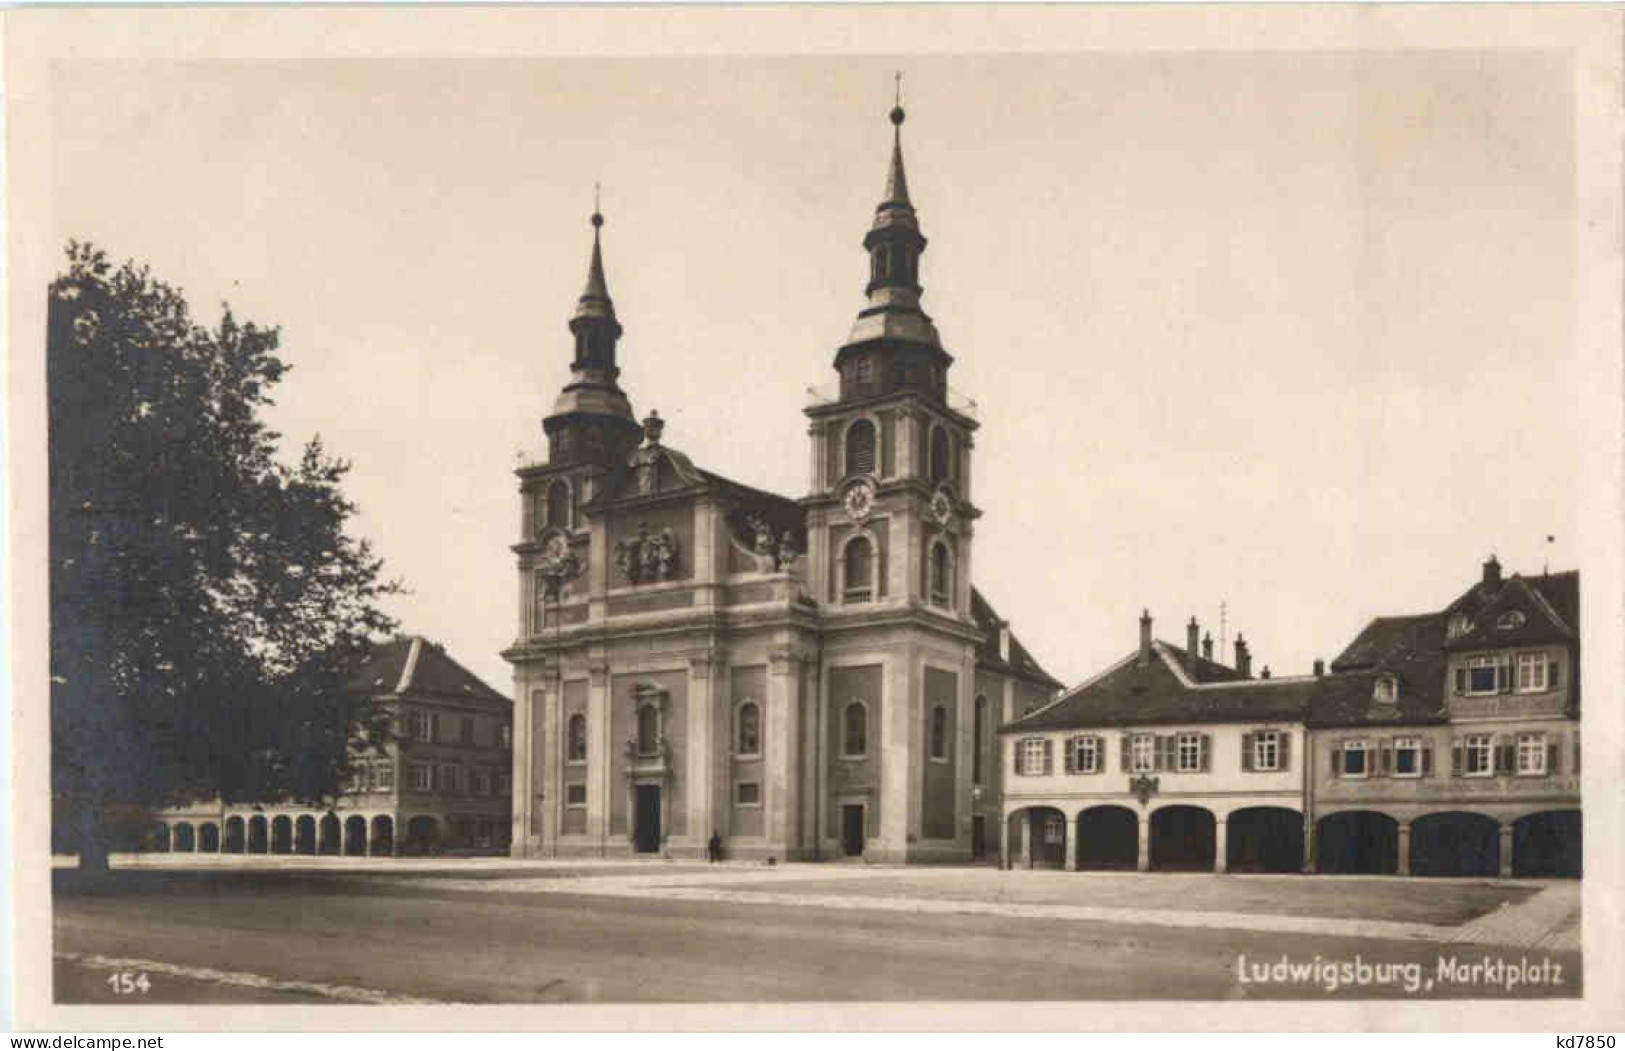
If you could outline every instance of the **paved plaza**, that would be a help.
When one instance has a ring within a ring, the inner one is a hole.
[[[145,971],[152,1002],[276,1003],[607,1002],[1188,999],[1391,997],[1577,996],[1581,993],[1579,882],[1011,871],[996,869],[670,862],[457,860],[147,856],[122,860],[106,886],[82,887],[73,871],[58,871],[55,914],[57,999],[66,1002],[107,1001],[106,972]],[[1342,962],[1391,965],[1396,971],[1336,977],[1323,966]],[[1269,975],[1252,968],[1285,961]]]

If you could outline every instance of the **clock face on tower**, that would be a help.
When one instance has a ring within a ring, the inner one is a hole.
[[[849,518],[854,521],[861,521],[867,518],[873,509],[874,497],[873,485],[865,481],[859,481],[848,488],[843,500],[843,506]]]
[[[562,533],[553,533],[545,543],[545,555],[552,560],[561,560],[569,554],[569,543]]]
[[[930,502],[930,513],[939,526],[946,527],[952,518],[953,508],[952,500],[944,489],[938,489],[933,495]]]

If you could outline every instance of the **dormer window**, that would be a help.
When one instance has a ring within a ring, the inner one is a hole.
[[[1526,616],[1522,611],[1512,610],[1502,614],[1497,620],[1496,624],[1497,630],[1506,631],[1516,630],[1526,624]]]
[[[1389,674],[1378,678],[1375,683],[1374,696],[1375,701],[1381,704],[1393,704],[1397,702],[1399,688],[1397,678]]]
[[[1456,613],[1450,617],[1447,627],[1447,636],[1452,639],[1460,637],[1470,632],[1472,628],[1472,620],[1464,613]]]

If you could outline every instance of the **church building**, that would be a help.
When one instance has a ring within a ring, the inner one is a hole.
[[[953,360],[921,305],[920,262],[927,243],[909,194],[900,141],[904,112],[898,106],[884,196],[862,241],[870,262],[865,304],[835,358],[836,392],[807,408],[812,478],[799,499],[762,491],[702,468],[667,442],[662,420],[652,410],[640,423],[618,381],[619,323],[606,279],[597,213],[587,281],[573,317],[570,377],[544,421],[548,460],[521,468],[518,635],[504,654],[515,675],[513,853],[521,857],[655,855],[700,857],[716,835],[727,856],[900,862],[965,860],[997,850],[1001,783],[995,732],[1000,724],[1047,703],[1061,686],[1037,664],[971,582],[976,505],[972,466],[977,421],[947,385]]]

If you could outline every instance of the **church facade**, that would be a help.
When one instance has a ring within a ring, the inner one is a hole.
[[[862,243],[871,260],[866,302],[834,360],[838,392],[806,409],[812,476],[799,499],[762,491],[701,468],[668,443],[656,412],[639,421],[618,381],[619,324],[605,275],[598,213],[586,286],[573,317],[571,376],[544,422],[548,459],[519,469],[518,632],[504,656],[515,668],[513,850],[515,856],[703,855],[714,836],[728,856],[901,862],[966,860],[997,851],[1000,789],[997,726],[1045,703],[1059,690],[970,581],[977,507],[971,473],[977,420],[949,395],[950,356],[921,306],[920,259],[927,245],[906,185],[898,107],[885,192]]]

